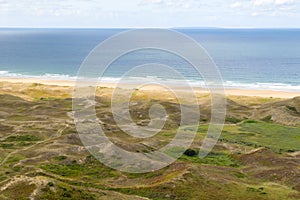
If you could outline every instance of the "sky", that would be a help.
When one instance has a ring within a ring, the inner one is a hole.
[[[247,28],[300,28],[300,0],[0,0],[0,27],[34,27],[38,28],[47,27],[61,27],[70,28],[74,27],[83,28],[144,28],[199,27]]]

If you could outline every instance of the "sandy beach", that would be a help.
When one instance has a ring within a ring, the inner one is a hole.
[[[300,96],[300,91],[298,92],[279,91],[265,90],[240,89],[225,89],[225,94],[228,95],[239,96],[260,97],[286,98],[293,98],[299,96]],[[68,86],[71,87],[75,85],[75,81],[71,80],[52,80],[48,79],[26,78],[4,78],[0,77],[0,82],[17,83],[38,83],[48,85],[64,86]],[[160,87],[156,85],[149,85],[140,89],[145,90],[162,90],[162,87]],[[101,83],[99,86],[104,87],[113,88],[117,85],[114,83]],[[203,93],[207,93],[209,92],[205,89],[197,87],[193,88],[196,92]],[[131,87],[131,85],[125,85],[122,87],[126,88],[127,87]],[[178,89],[185,89],[179,86],[178,86]]]

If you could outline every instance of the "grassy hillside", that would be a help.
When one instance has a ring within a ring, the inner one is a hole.
[[[192,154],[182,156],[174,163],[163,169],[149,173],[139,174],[133,174],[121,172],[108,168],[92,157],[82,145],[75,128],[72,116],[71,88],[59,86],[49,86],[38,84],[0,83],[0,199],[132,199],[153,199],[157,200],[190,199],[243,199],[247,200],[266,199],[280,200],[285,199],[300,199],[300,98],[296,98],[287,100],[283,99],[250,97],[228,97],[226,123],[219,142],[208,156],[202,159]],[[165,107],[169,116],[164,128],[159,134],[151,138],[143,139],[138,139],[130,137],[116,126],[112,116],[109,101],[112,90],[108,88],[99,88],[96,107],[97,115],[108,137],[117,145],[129,151],[142,152],[152,151],[168,143],[175,136],[180,120],[180,109],[177,101],[164,92],[158,92],[154,95],[152,91],[137,91],[131,99],[136,103],[131,106],[131,115],[135,122],[142,126],[149,122],[148,110],[153,103],[160,103]],[[190,152],[197,152],[206,133],[210,117],[210,103],[208,95],[198,94],[199,104],[201,112],[201,120],[195,140],[190,148]]]

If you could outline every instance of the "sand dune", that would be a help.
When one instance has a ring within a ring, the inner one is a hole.
[[[227,95],[241,96],[262,97],[285,98],[293,98],[299,96],[300,96],[300,91],[298,92],[289,92],[287,87],[287,91],[281,91],[263,90],[241,89],[225,89],[226,96]],[[45,79],[29,78],[0,78],[0,82],[22,83],[39,83],[47,85],[68,86],[74,86],[75,84],[75,80],[49,80]],[[163,88],[159,86],[155,85],[149,85],[147,86],[139,89],[144,90],[162,90]],[[116,87],[116,83],[100,83],[99,86],[105,87],[112,88]],[[209,92],[205,89],[199,87],[195,87],[194,90],[199,93],[207,93]],[[130,84],[125,85],[123,83],[121,87],[127,88],[134,87],[134,85]],[[179,90],[185,90],[186,88],[179,86],[175,86],[177,87],[172,87]]]

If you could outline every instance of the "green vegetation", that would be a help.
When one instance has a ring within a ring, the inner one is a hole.
[[[62,155],[60,156],[54,157],[55,160],[60,161],[68,159],[67,158],[67,156]]]
[[[243,120],[233,117],[226,117],[225,121],[228,122],[235,124],[240,122]]]
[[[30,195],[34,190],[36,188],[34,184],[29,184],[25,182],[18,182],[20,183],[13,184],[12,187],[6,189],[0,193],[0,199],[2,199],[1,196],[3,197],[3,196],[9,199],[22,200],[28,200]]]
[[[300,128],[295,127],[291,127],[275,124],[273,123],[261,122],[250,120],[246,120],[241,124],[235,127],[225,127],[221,137],[220,141],[239,144],[249,146],[256,147],[254,148],[261,147],[267,147],[278,153],[296,151],[300,150],[299,142],[300,138]]]
[[[76,189],[65,184],[59,184],[55,185],[51,182],[49,182],[46,187],[43,188],[41,192],[42,193],[37,196],[37,199],[44,200],[71,200],[69,199],[76,200],[96,200],[95,195],[90,192],[80,189]]]
[[[14,156],[10,156],[6,161],[6,164],[12,164],[16,163],[21,160],[24,159],[24,156],[20,155],[12,155]]]
[[[6,148],[4,149],[9,148],[11,148],[15,145],[12,143],[5,143],[1,142],[0,145],[1,148]]]
[[[298,113],[297,109],[295,109],[297,108],[289,105],[286,105],[286,107],[287,109],[296,113]]]
[[[272,115],[269,115],[261,119],[262,121],[267,122],[272,122]]]
[[[233,158],[233,157],[228,154],[220,152],[210,152],[207,156],[203,158],[199,158],[197,154],[193,156],[190,156],[184,155],[178,160],[186,161],[184,162],[189,162],[201,164],[205,164],[221,166],[226,166],[237,167],[239,166],[239,162]]]
[[[76,178],[95,179],[99,179],[109,177],[115,177],[117,173],[113,170],[103,165],[97,160],[91,157],[87,157],[85,163],[81,164],[79,164],[74,160],[67,164],[45,164],[40,166],[40,168],[47,171],[64,177]],[[64,160],[68,158],[61,157],[57,157],[54,159],[59,160]]]
[[[217,187],[221,184],[212,180],[207,180],[199,178],[196,180],[190,180],[183,183],[166,184],[160,187],[142,188],[125,188],[113,189],[113,190],[128,194],[141,196],[157,200],[187,199],[196,200],[204,200],[219,199],[218,197],[222,197],[221,199],[248,199],[252,200],[259,199],[267,200],[271,199],[273,200],[292,199],[296,200],[297,198],[296,194],[289,189],[274,185],[249,185],[242,183],[238,184],[222,182],[223,187]],[[197,185],[199,189],[195,189],[195,185]],[[192,179],[193,175],[191,175],[188,177]]]
[[[285,100],[273,98],[241,97],[233,96],[228,102],[228,111],[223,131],[219,141],[208,155],[202,159],[198,156],[200,147],[207,133],[211,116],[209,95],[199,95],[199,101],[202,119],[194,141],[188,150],[175,146],[165,151],[169,155],[174,157],[181,155],[176,162],[160,170],[140,174],[136,173],[126,173],[109,168],[98,161],[83,147],[76,130],[72,116],[71,87],[47,86],[40,84],[24,84],[0,83],[0,121],[0,199],[28,199],[32,196],[36,199],[62,200],[73,199],[110,199],[141,200],[147,198],[157,200],[183,200],[188,199],[195,200],[222,199],[275,200],[289,199],[294,200],[300,199],[300,170],[299,166],[300,136],[300,119],[299,112],[300,98]],[[113,119],[110,107],[111,88],[99,88],[96,100],[96,113],[106,131],[105,133],[114,144],[131,152],[147,153],[161,148],[172,140],[175,136],[181,120],[179,103],[163,92],[154,95],[152,91],[136,90],[132,98],[136,103],[131,106],[131,116],[137,124],[144,126],[149,122],[149,107],[155,103],[159,103],[167,109],[168,117],[164,129],[154,137],[144,139],[134,138],[121,131]],[[195,127],[187,126],[183,129],[188,134]]]
[[[189,156],[196,156],[197,155],[197,151],[192,149],[187,149],[184,153],[184,155]]]
[[[40,140],[39,137],[38,137],[34,135],[13,135],[15,136],[10,136],[5,139],[4,141],[8,142],[12,142],[21,141],[21,142],[28,141],[38,141]]]

